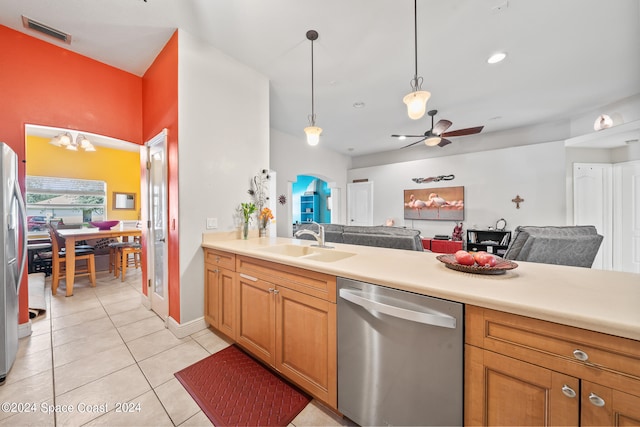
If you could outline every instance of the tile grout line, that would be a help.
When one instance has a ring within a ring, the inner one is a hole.
[[[120,337],[127,350],[133,359],[135,364],[139,370],[160,404],[168,418],[174,427],[176,426],[167,409],[160,398],[141,367],[138,361],[131,351],[128,344],[113,321],[110,314],[107,311],[107,315],[113,326]],[[102,307],[106,310],[98,295],[97,297]],[[136,397],[142,396],[145,392]],[[147,336],[151,334],[147,334],[143,336]],[[155,312],[154,314],[159,318]],[[134,399],[137,397],[132,398]],[[137,296],[140,297],[140,295]]]

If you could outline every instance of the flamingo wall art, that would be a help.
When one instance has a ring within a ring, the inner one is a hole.
[[[462,221],[464,218],[464,186],[457,186],[455,187],[446,187],[432,188],[408,190],[404,190],[404,218],[414,220],[433,220]]]

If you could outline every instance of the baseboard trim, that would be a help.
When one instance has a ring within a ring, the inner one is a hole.
[[[18,338],[23,338],[31,335],[32,333],[32,323],[30,319],[28,322],[24,323],[18,325]]]
[[[141,302],[144,307],[149,310],[151,310],[151,303],[149,298],[147,295],[141,294]]]
[[[165,322],[166,327],[178,338],[180,339],[207,328],[208,326],[203,317],[198,318],[188,322],[181,324],[179,324],[176,320],[169,316]]]

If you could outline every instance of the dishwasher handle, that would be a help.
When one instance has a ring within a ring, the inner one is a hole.
[[[344,288],[339,290],[339,296],[348,301],[364,308],[369,311],[376,311],[384,314],[402,319],[435,326],[456,329],[456,318],[446,314],[430,309],[432,312],[428,313],[410,310],[376,301],[361,296],[357,290],[352,290]]]

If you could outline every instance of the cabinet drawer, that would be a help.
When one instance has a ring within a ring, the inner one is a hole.
[[[272,283],[329,301],[335,303],[336,301],[336,277],[329,275],[295,267],[242,256],[236,256],[236,271],[268,281]]]
[[[205,263],[210,264],[233,271],[235,271],[235,261],[236,255],[232,253],[206,248],[204,249],[205,259]]]
[[[583,378],[591,379],[600,383],[607,382],[614,386],[631,378],[640,379],[640,342],[628,339],[550,322],[472,306],[466,306],[466,343],[513,357]]]

